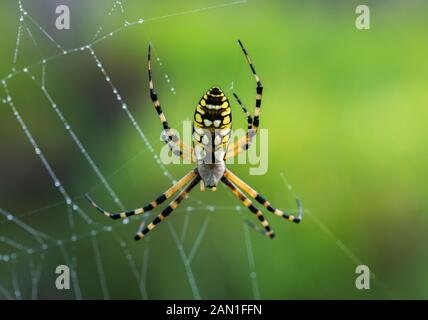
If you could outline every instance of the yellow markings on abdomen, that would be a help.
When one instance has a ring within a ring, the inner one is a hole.
[[[232,124],[232,112],[231,107],[227,98],[221,90],[211,89],[205,93],[198,103],[195,110],[194,119],[193,134],[192,139],[196,158],[200,160],[206,157],[217,158],[223,158],[230,141],[230,132]]]
[[[203,122],[201,114],[197,113],[195,113],[195,121],[200,124]]]
[[[225,125],[229,124],[231,120],[229,115],[228,115],[224,117],[222,123]]]
[[[198,105],[197,108],[197,112],[198,112],[203,115],[205,114],[205,111],[203,110],[201,105]]]
[[[230,107],[226,109],[222,112],[221,111],[221,116],[223,116],[223,117],[230,114],[231,112],[231,108]]]

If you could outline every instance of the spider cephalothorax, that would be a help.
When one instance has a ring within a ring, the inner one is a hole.
[[[151,48],[149,44],[148,63],[149,85],[151,99],[162,123],[165,142],[175,155],[191,160],[197,164],[196,168],[191,171],[153,201],[144,207],[125,212],[111,213],[102,209],[87,195],[88,199],[95,208],[108,217],[115,219],[119,219],[141,214],[155,208],[180,190],[179,195],[148,225],[141,224],[135,236],[136,241],[142,238],[172,212],[200,181],[202,191],[207,186],[214,191],[219,181],[223,182],[232,192],[259,220],[264,228],[261,233],[273,238],[274,234],[260,210],[255,207],[250,199],[243,193],[241,189],[271,212],[292,222],[299,223],[302,217],[302,208],[300,202],[297,198],[298,216],[293,216],[273,207],[266,199],[225,167],[225,160],[238,154],[248,149],[258,129],[263,87],[259,77],[256,72],[251,60],[242,43],[237,40],[247,60],[256,81],[256,99],[254,116],[251,116],[237,95],[233,94],[246,116],[248,124],[248,133],[236,143],[229,145],[232,123],[232,117],[230,104],[224,92],[219,87],[213,87],[206,92],[199,101],[195,112],[192,139],[193,148],[185,145],[171,129],[162,110],[160,102],[154,88],[151,69]]]

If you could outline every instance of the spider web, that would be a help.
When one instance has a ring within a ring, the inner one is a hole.
[[[146,286],[148,264],[150,263],[150,243],[148,238],[144,247],[143,260],[139,268],[134,254],[127,248],[127,244],[116,231],[118,224],[102,225],[94,221],[88,213],[78,203],[82,195],[72,197],[55,172],[55,165],[50,162],[37,141],[15,103],[7,82],[19,74],[25,73],[45,96],[52,110],[62,123],[67,133],[114,202],[120,210],[125,210],[125,206],[108,181],[128,163],[125,163],[107,178],[101,171],[61,110],[61,106],[55,102],[45,83],[47,65],[51,62],[73,53],[90,54],[95,64],[107,82],[118,105],[123,111],[146,147],[140,153],[148,151],[163,174],[172,183],[177,182],[166,166],[161,162],[152,145],[111,79],[96,52],[95,45],[132,26],[175,16],[195,13],[244,3],[246,1],[237,1],[156,17],[129,22],[125,20],[124,25],[101,36],[105,27],[100,25],[91,42],[83,46],[65,50],[24,8],[22,2],[17,0],[20,15],[13,60],[12,72],[0,80],[5,94],[2,102],[10,107],[23,132],[63,200],[59,202],[18,215],[0,208],[0,214],[6,218],[0,222],[0,226],[13,223],[28,233],[35,241],[36,245],[29,247],[14,239],[4,236],[0,237],[1,242],[13,249],[10,253],[0,255],[0,261],[9,267],[11,281],[3,278],[0,284],[0,292],[5,299],[38,298],[39,286],[46,256],[53,250],[58,250],[71,270],[72,288],[76,299],[81,299],[85,296],[80,287],[77,261],[79,257],[76,248],[80,242],[90,240],[103,299],[110,299],[110,293],[101,253],[99,235],[103,233],[109,233],[120,248],[136,283],[138,283],[141,298],[145,299],[149,298]],[[239,206],[219,206],[209,205],[191,198],[194,203],[183,210],[178,209],[177,212],[186,211],[184,223],[181,231],[166,221],[184,267],[193,299],[200,299],[201,295],[191,264],[202,242],[210,220],[210,214],[207,214],[191,247],[186,249],[183,244],[186,238],[192,211],[240,211]],[[24,222],[23,219],[35,214],[39,214],[46,210],[63,206],[65,203],[70,237],[61,239],[50,236]],[[27,34],[35,46],[40,49],[38,42],[33,34],[33,29],[41,33],[58,49],[59,53],[42,59],[35,64],[20,69],[16,67],[23,35]],[[245,227],[246,233],[246,245],[254,298],[261,298],[256,279],[256,273],[250,240]],[[31,283],[30,293],[23,292],[17,264],[29,264]],[[125,16],[124,3],[116,0],[107,15],[110,16],[118,11],[120,15]],[[81,234],[76,226],[78,218],[91,229]],[[169,85],[171,94],[177,94],[169,76],[165,71],[164,78]],[[39,65],[42,71],[40,76],[36,76],[33,72]],[[143,221],[151,218],[155,213],[143,214]],[[162,62],[158,56],[156,60],[162,71]],[[128,224],[130,219],[125,219],[122,224]]]
[[[0,227],[5,228],[14,225],[21,231],[17,237],[1,235],[0,241],[3,245],[0,254],[0,296],[6,299],[38,299],[41,289],[46,297],[55,289],[52,268],[47,262],[49,256],[70,267],[71,275],[72,298],[81,299],[93,295],[82,288],[86,278],[79,266],[89,253],[94,259],[95,279],[99,282],[100,292],[94,295],[108,300],[118,293],[112,292],[112,287],[118,284],[107,276],[106,268],[109,262],[103,253],[102,246],[107,243],[110,248],[116,247],[118,253],[117,258],[122,261],[126,269],[119,273],[124,276],[128,274],[136,284],[139,297],[143,299],[151,298],[150,289],[148,285],[148,270],[151,263],[151,246],[150,237],[145,238],[140,252],[131,249],[127,241],[121,236],[119,229],[131,222],[141,223],[136,219],[126,219],[119,223],[113,223],[109,220],[102,224],[91,218],[96,214],[83,200],[83,194],[73,196],[68,187],[57,174],[56,162],[50,160],[40,142],[33,133],[29,124],[29,119],[23,116],[12,92],[12,86],[9,82],[18,75],[26,75],[46,99],[52,113],[61,122],[66,133],[98,180],[98,184],[86,191],[90,192],[102,187],[119,210],[129,209],[118,195],[112,186],[111,179],[143,153],[146,157],[144,161],[150,161],[148,154],[165,179],[172,183],[176,182],[176,178],[161,161],[144,130],[135,117],[99,55],[97,45],[108,39],[133,27],[141,25],[143,30],[145,24],[158,20],[210,10],[219,10],[224,7],[245,4],[245,0],[228,2],[205,7],[148,18],[143,18],[130,22],[126,20],[126,3],[122,1],[114,1],[106,16],[118,16],[125,22],[111,32],[103,23],[97,28],[90,43],[70,49],[66,49],[38,23],[18,0],[19,20],[11,72],[0,80],[4,95],[1,99],[2,105],[10,108],[27,141],[31,146],[62,200],[40,208],[18,214],[0,207],[0,215],[4,217],[0,222]],[[111,90],[111,99],[115,99],[117,108],[121,109],[127,120],[145,146],[107,175],[103,173],[91,155],[91,151],[87,148],[73,128],[73,123],[67,119],[62,110],[62,106],[56,102],[45,82],[48,66],[53,62],[73,54],[88,55]],[[244,218],[240,205],[226,206],[208,204],[192,195],[186,204],[176,210],[177,214],[184,213],[183,225],[179,228],[168,220],[164,222],[170,233],[184,270],[191,297],[195,299],[205,298],[201,293],[201,287],[192,265],[207,231],[212,212],[232,212]],[[61,237],[45,234],[40,227],[24,222],[27,218],[45,213],[53,209],[56,213],[65,211],[64,219],[67,223],[65,236]],[[243,223],[242,228],[248,275],[252,299],[262,299],[258,281],[253,247],[251,240],[251,230]],[[40,53],[40,61],[22,68],[17,66],[20,50],[25,37]],[[322,231],[332,237],[338,247],[356,264],[362,264],[360,259],[333,234],[320,220],[313,216],[309,210],[304,210],[315,220]],[[170,76],[166,71],[155,45],[156,72],[161,74],[170,94],[175,95],[176,91]],[[184,244],[189,235],[192,212],[206,212],[200,224],[192,227],[198,230],[189,247]],[[41,35],[57,49],[55,54],[44,57],[35,33]],[[144,221],[151,220],[157,212],[144,213],[140,218]],[[287,190],[293,192],[284,175],[280,173]],[[131,226],[126,232],[132,235],[136,226]],[[31,239],[31,246],[21,240],[26,237]],[[233,80],[229,86],[228,90],[233,89]]]

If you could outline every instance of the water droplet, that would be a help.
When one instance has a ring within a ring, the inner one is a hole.
[[[13,216],[10,214],[8,215],[7,216],[7,220],[9,220],[9,221],[13,220]]]
[[[140,23],[140,24],[144,22],[144,19],[140,19],[139,18],[138,23]]]

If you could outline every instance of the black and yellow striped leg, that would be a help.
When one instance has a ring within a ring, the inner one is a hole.
[[[252,117],[245,106],[237,95],[236,93],[233,93],[234,96],[244,113],[246,114],[248,126],[246,135],[239,139],[238,143],[233,143],[228,149],[225,155],[225,159],[227,159],[235,156],[243,151],[247,150],[250,146],[252,142],[255,135],[255,131],[252,129],[252,125],[253,119]]]
[[[158,224],[162,221],[180,204],[182,200],[186,198],[189,192],[198,184],[201,178],[198,174],[187,186],[160,214],[146,227],[142,223],[139,229],[134,237],[135,240],[139,240],[143,238],[149,232],[155,228],[157,224]]]
[[[123,219],[134,215],[138,215],[151,210],[155,208],[173,195],[186,184],[197,175],[197,171],[198,170],[194,169],[187,174],[180,180],[168,189],[157,198],[144,207],[138,208],[133,210],[116,213],[111,213],[103,209],[96,204],[87,193],[85,196],[92,205],[94,207],[100,212],[106,216],[111,218],[115,220],[118,219]]]
[[[263,87],[260,78],[257,74],[251,59],[245,48],[240,40],[238,40],[238,44],[239,44],[245,56],[253,74],[255,78],[256,82],[256,105],[251,125],[246,135],[243,137],[236,143],[231,146],[225,156],[225,159],[236,156],[238,154],[248,149],[253,139],[257,132],[259,125],[259,121],[260,111],[262,99]]]
[[[246,57],[248,63],[255,78],[256,82],[256,105],[254,113],[253,124],[252,128],[257,131],[257,129],[259,125],[259,118],[262,99],[262,97],[263,87],[260,78],[257,74],[251,59],[245,48],[240,40],[238,40],[238,42],[242,50]]]
[[[300,223],[302,219],[302,206],[300,200],[296,197],[296,201],[298,208],[298,216],[290,215],[280,210],[273,207],[265,198],[234,174],[230,170],[226,169],[224,175],[245,192],[249,194],[253,198],[265,207],[269,211],[273,213],[278,216],[295,223]]]
[[[230,145],[224,158],[225,160],[236,156],[242,152],[246,151],[251,146],[254,136],[255,138],[256,132],[254,129],[250,129],[246,134],[246,135],[241,138],[235,143]]]
[[[245,114],[247,118],[248,128],[249,131],[252,127],[252,121],[253,121],[252,117],[245,106],[242,102],[241,100],[236,93],[233,93],[233,95],[237,101],[241,108]]]
[[[237,198],[239,198],[246,207],[257,216],[258,220],[260,221],[264,228],[264,230],[263,234],[273,239],[274,235],[274,234],[270,227],[268,222],[264,217],[261,211],[254,206],[249,198],[244,195],[226,176],[222,176],[221,180],[232,192]]]
[[[165,135],[164,141],[175,155],[191,160],[192,150],[190,147],[181,142],[177,135],[173,133],[167,121],[165,114],[163,113],[161,105],[157,94],[155,90],[152,76],[151,61],[151,46],[149,43],[148,54],[148,71],[149,81],[150,97],[153,103],[162,125]],[[183,154],[185,150],[188,154]]]

